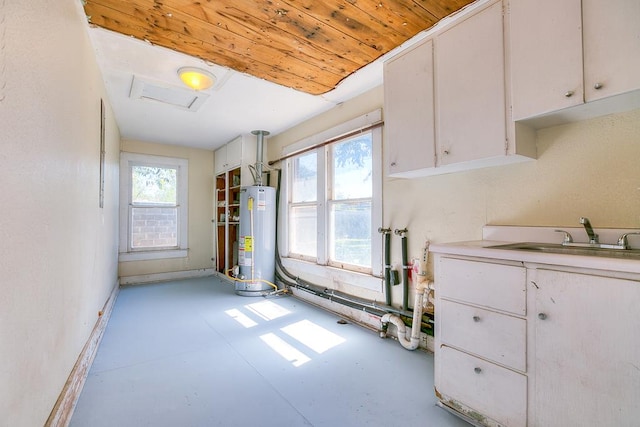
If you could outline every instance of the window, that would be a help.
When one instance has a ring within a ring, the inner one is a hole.
[[[368,132],[359,136],[333,144],[329,146],[330,171],[329,176],[328,206],[329,214],[329,264],[338,266],[349,265],[371,269],[372,261],[371,257],[372,229],[371,219],[373,188],[372,132]]]
[[[128,153],[122,153],[121,158],[120,261],[181,257],[186,257],[187,241],[187,189],[188,161],[183,159]]]
[[[381,243],[376,230],[381,226],[382,209],[381,202],[381,128],[368,126],[372,117],[364,116],[358,122],[363,131],[353,135],[354,127],[349,128],[352,123],[345,124],[315,138],[316,141],[303,141],[289,149],[302,152],[288,159],[287,178],[287,256],[347,270],[377,275],[381,272],[380,261]],[[325,137],[334,141],[329,144],[318,144],[317,139]],[[331,132],[346,135],[342,138],[332,136]]]
[[[289,215],[290,251],[302,258],[313,260],[317,259],[317,213],[318,209],[317,186],[318,157],[316,152],[311,152],[293,158],[291,164],[291,191]]]

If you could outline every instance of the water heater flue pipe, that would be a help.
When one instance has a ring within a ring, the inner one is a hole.
[[[402,319],[397,315],[388,313],[382,316],[381,321],[383,326],[382,330],[386,332],[389,322],[397,327],[397,336],[398,340],[403,347],[408,350],[414,350],[418,348],[420,341],[421,317],[422,319],[424,296],[429,292],[429,282],[425,279],[419,281],[416,286],[415,293],[413,311],[412,325],[409,337],[407,337],[407,328]],[[385,336],[385,332],[381,332],[381,338]]]
[[[254,177],[255,185],[262,186],[263,164],[263,156],[264,140],[264,136],[269,136],[270,132],[262,130],[255,130],[251,132],[251,133],[257,136],[256,164],[255,166],[256,172],[256,176]]]

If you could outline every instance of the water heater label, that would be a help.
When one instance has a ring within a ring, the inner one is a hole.
[[[260,211],[265,211],[266,209],[266,193],[263,191],[259,191],[258,194],[257,210]]]
[[[250,236],[245,236],[244,239],[244,248],[245,252],[252,252],[253,250],[253,238]]]

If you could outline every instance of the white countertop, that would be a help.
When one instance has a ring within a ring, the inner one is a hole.
[[[483,235],[486,240],[458,242],[439,244],[432,243],[428,249],[434,253],[504,260],[527,263],[592,269],[614,272],[640,274],[640,261],[630,259],[548,253],[544,253],[522,250],[488,248],[492,246],[517,242],[559,243],[558,234],[554,232],[554,228],[544,227],[485,227]],[[596,230],[601,236],[605,235],[607,240],[601,238],[601,242],[607,242],[611,240],[610,236],[618,236],[623,233],[636,230],[616,229]],[[489,236],[500,238],[502,240],[494,240],[486,239]],[[580,229],[563,228],[570,231],[575,231]],[[547,236],[554,236],[556,240],[550,240]]]

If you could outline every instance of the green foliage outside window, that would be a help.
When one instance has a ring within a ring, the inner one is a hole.
[[[177,169],[173,168],[169,168],[142,166],[132,166],[132,203],[157,203],[176,204],[177,174]]]

